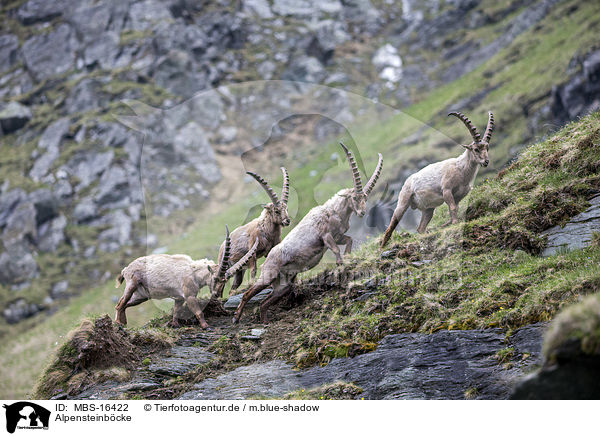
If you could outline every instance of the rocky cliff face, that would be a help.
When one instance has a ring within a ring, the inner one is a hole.
[[[226,87],[197,104],[186,101],[197,92],[241,81],[277,79],[322,84],[406,108],[439,87],[473,71],[545,19],[560,2],[556,0],[510,2],[497,7],[477,0],[402,2],[359,0],[244,0],[240,2],[175,0],[79,1],[15,0],[2,6],[0,45],[0,169],[3,181],[0,192],[0,230],[3,238],[0,259],[0,302],[6,322],[13,323],[56,305],[55,300],[106,279],[118,268],[120,255],[128,259],[139,246],[152,248],[157,239],[142,224],[147,212],[142,184],[153,196],[151,213],[165,218],[177,210],[203,205],[223,177],[216,153],[237,155],[250,146],[260,146],[261,140],[242,136],[230,114],[247,110],[248,100],[227,93]],[[574,57],[572,68],[556,83],[546,85],[547,93],[528,116],[531,120],[530,136],[548,120],[561,124],[598,106],[599,58],[592,48]],[[136,99],[152,106],[172,109],[164,116],[147,118],[145,135],[127,128],[111,115],[132,113],[121,101]],[[261,94],[265,107],[272,102],[289,109],[295,104],[288,96],[304,92],[301,85]],[[470,108],[494,89],[486,88],[453,107]],[[312,140],[322,141],[338,131],[315,127]],[[345,100],[333,101],[340,114]],[[394,177],[399,184],[406,175],[400,172]]]

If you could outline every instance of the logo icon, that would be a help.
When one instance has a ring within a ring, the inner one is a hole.
[[[6,416],[6,428],[9,433],[14,433],[16,428],[23,429],[48,429],[50,416],[51,412],[43,407],[31,402],[22,401],[8,405],[4,405]]]

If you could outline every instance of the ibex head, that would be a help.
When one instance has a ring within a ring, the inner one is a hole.
[[[363,217],[366,212],[366,204],[368,196],[374,187],[380,175],[383,163],[383,157],[379,152],[379,160],[376,168],[365,188],[363,190],[360,174],[354,157],[351,151],[341,142],[340,143],[346,154],[352,172],[354,184],[354,189],[351,195],[351,204],[354,211],[359,217]]]
[[[482,166],[487,167],[489,163],[489,142],[491,138],[494,126],[494,120],[492,112],[489,112],[488,124],[483,139],[473,124],[465,115],[460,112],[452,112],[447,115],[450,116],[455,116],[461,120],[469,130],[473,140],[472,144],[464,145],[462,146],[469,150],[473,155],[478,163]]]
[[[273,217],[274,222],[279,225],[285,226],[289,226],[291,222],[290,218],[288,214],[288,209],[287,205],[289,197],[289,176],[285,167],[281,167],[283,174],[283,179],[284,179],[282,191],[282,197],[280,201],[278,196],[266,181],[259,175],[253,172],[247,172],[247,174],[251,176],[259,182],[259,183],[265,190],[269,196],[272,202],[263,206]]]
[[[208,269],[212,276],[210,284],[211,295],[222,295],[223,290],[227,281],[241,269],[242,269],[252,256],[254,256],[258,247],[259,240],[257,239],[252,247],[239,261],[229,268],[228,267],[231,248],[230,232],[226,224],[226,232],[225,245],[221,259],[219,259],[218,269],[215,271],[209,265]]]

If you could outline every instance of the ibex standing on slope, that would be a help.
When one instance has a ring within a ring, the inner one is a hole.
[[[249,259],[248,266],[251,271],[251,277],[255,279],[257,268],[257,259],[268,255],[271,249],[281,241],[281,230],[283,226],[288,226],[291,221],[288,214],[287,206],[289,195],[289,177],[286,168],[281,167],[283,174],[283,186],[280,200],[269,184],[260,176],[252,172],[246,172],[251,176],[263,187],[271,199],[271,203],[265,205],[261,215],[246,224],[235,229],[231,234],[231,254],[229,258],[229,263],[234,263],[243,257],[258,240],[258,246],[254,256]],[[243,280],[245,268],[241,268],[235,275],[232,290],[238,289]],[[219,257],[222,256],[225,244],[221,245]],[[215,296],[221,299],[223,287],[220,294]]]
[[[448,113],[460,119],[470,131],[473,142],[462,146],[466,149],[462,155],[457,158],[452,158],[429,165],[407,178],[399,194],[397,206],[381,243],[382,248],[386,245],[408,207],[419,209],[422,213],[421,220],[417,230],[420,234],[425,232],[427,225],[433,216],[434,210],[444,202],[448,205],[451,219],[447,224],[454,224],[458,222],[458,204],[471,190],[480,165],[486,167],[489,163],[489,142],[492,135],[494,124],[493,115],[490,111],[487,127],[483,139],[477,130],[466,116],[459,112]]]
[[[354,188],[341,190],[323,205],[314,207],[282,241],[272,249],[262,266],[261,274],[257,282],[245,292],[235,314],[233,321],[237,323],[248,300],[268,286],[272,286],[273,292],[261,305],[260,310],[261,322],[267,322],[267,309],[289,292],[298,273],[311,269],[319,263],[328,248],[335,254],[338,265],[343,263],[338,244],[345,244],[345,254],[350,253],[352,248],[352,238],[344,234],[349,228],[349,220],[353,212],[360,217],[365,215],[367,198],[375,185],[382,169],[383,159],[380,153],[378,165],[363,191],[362,183],[354,157],[344,144],[340,143],[345,151],[353,174]]]
[[[221,292],[226,282],[242,268],[255,253],[257,248],[257,242],[232,268],[227,268],[230,254],[230,243],[229,230],[227,229],[224,252],[220,259],[218,267],[212,260],[204,259],[194,261],[188,255],[180,255],[154,254],[137,258],[126,267],[122,271],[117,278],[116,287],[118,288],[125,279],[126,287],[123,295],[116,306],[116,321],[126,326],[127,322],[125,310],[129,307],[138,305],[150,299],[160,299],[171,298],[175,300],[175,305],[173,311],[173,327],[178,325],[177,316],[185,302],[197,318],[202,328],[208,328],[197,295],[202,287],[209,286],[212,295]]]

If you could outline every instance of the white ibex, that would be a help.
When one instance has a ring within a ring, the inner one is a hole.
[[[409,206],[413,209],[419,209],[422,214],[420,223],[417,229],[419,233],[425,232],[427,226],[433,216],[434,210],[444,202],[449,206],[450,218],[447,224],[454,224],[458,222],[458,204],[471,190],[480,165],[486,167],[489,163],[489,142],[492,135],[494,124],[493,114],[489,111],[489,118],[483,141],[477,130],[466,116],[459,112],[448,113],[460,119],[470,131],[473,142],[463,146],[466,150],[457,158],[452,158],[429,165],[407,178],[399,194],[397,206],[381,243],[382,248],[386,245],[404,214]]]
[[[116,280],[117,289],[125,279],[126,287],[123,295],[116,306],[116,321],[126,326],[127,322],[125,310],[129,307],[135,306],[150,299],[160,299],[171,298],[175,301],[172,323],[174,327],[178,326],[178,314],[185,302],[189,309],[193,312],[203,329],[208,327],[196,294],[205,286],[209,286],[212,295],[221,293],[226,282],[242,268],[255,253],[257,248],[257,242],[233,267],[227,268],[230,254],[230,236],[227,228],[224,253],[220,257],[219,266],[209,259],[193,260],[188,255],[180,255],[154,254],[137,258],[121,271]]]
[[[267,309],[289,292],[298,273],[309,270],[319,263],[328,248],[334,253],[338,264],[343,263],[338,244],[346,245],[345,254],[350,253],[352,248],[352,238],[344,234],[349,228],[350,217],[354,212],[360,217],[365,215],[367,198],[375,185],[382,169],[383,159],[380,153],[378,164],[364,190],[358,169],[354,157],[344,144],[340,143],[345,152],[353,173],[354,188],[343,189],[322,205],[314,207],[282,241],[272,249],[262,266],[260,276],[256,283],[245,292],[234,316],[234,323],[239,322],[244,306],[254,295],[271,285],[273,290],[269,297],[260,305],[261,322],[267,322]]]
[[[260,216],[234,230],[231,234],[231,253],[228,261],[233,264],[243,257],[258,240],[258,246],[254,256],[249,259],[248,266],[251,271],[251,277],[255,279],[257,268],[257,259],[268,255],[271,249],[281,241],[281,231],[283,226],[288,226],[291,221],[288,214],[287,206],[289,195],[289,177],[286,168],[281,167],[283,174],[283,184],[281,200],[267,182],[258,174],[251,172],[246,172],[260,183],[271,199],[271,203],[266,204]],[[232,290],[237,289],[242,282],[246,268],[241,268],[236,274],[232,286]],[[220,248],[219,258],[223,253],[225,243]],[[215,296],[221,298],[222,294]]]

